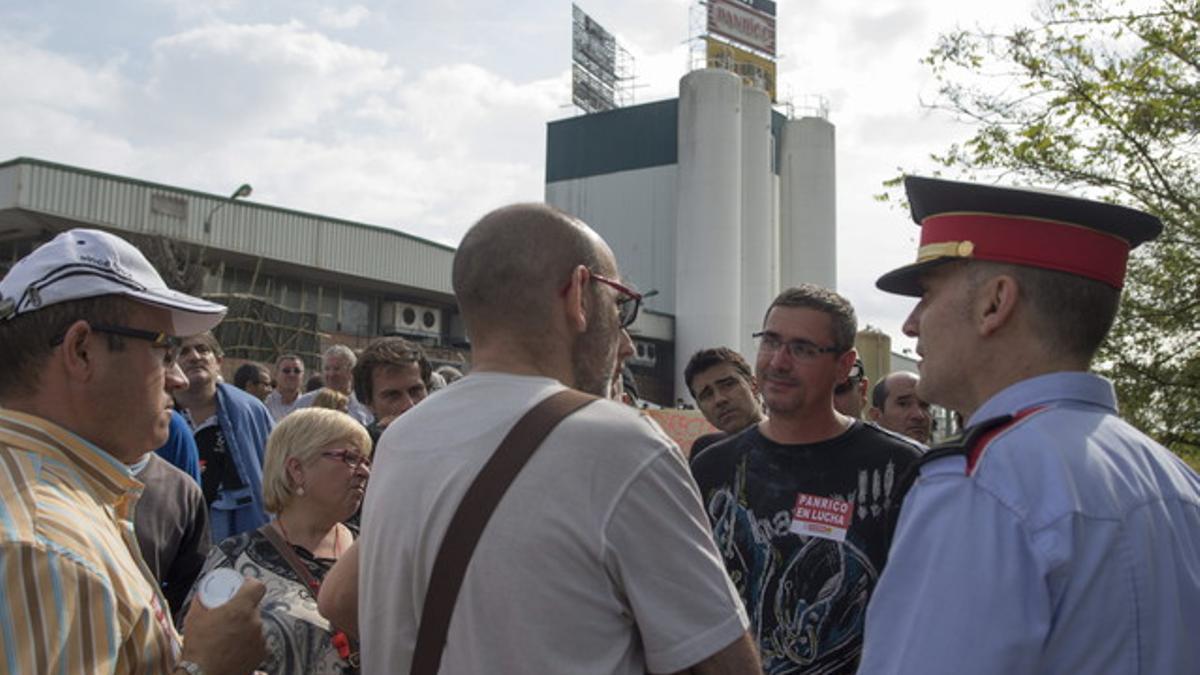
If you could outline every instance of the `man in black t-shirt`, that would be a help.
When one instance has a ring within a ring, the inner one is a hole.
[[[818,286],[804,285],[784,291],[768,308],[760,338],[755,374],[769,415],[761,422],[697,455],[691,466],[727,569],[745,604],[766,673],[854,673],[861,653],[866,606],[884,564],[901,496],[893,493],[900,477],[920,457],[920,445],[837,412],[832,405],[835,384],[846,380],[857,356],[853,346],[857,325],[852,306],[838,294]]]

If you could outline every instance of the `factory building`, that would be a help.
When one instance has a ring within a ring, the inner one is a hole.
[[[23,157],[0,164],[0,275],[26,254],[61,231],[77,227],[102,228],[129,239],[153,260],[169,283],[229,305],[231,311],[217,335],[235,358],[271,363],[280,353],[301,353],[310,369],[317,368],[319,351],[333,342],[359,348],[378,335],[400,335],[421,343],[435,362],[462,366],[466,341],[449,281],[453,248],[392,230]]]
[[[280,353],[300,353],[311,370],[318,370],[321,350],[336,342],[360,349],[376,336],[399,335],[421,344],[433,363],[465,367],[469,360],[469,343],[451,288],[451,270],[454,248],[387,228],[246,201],[240,188],[234,198],[28,158],[0,162],[0,276],[37,246],[65,230],[80,227],[104,229],[129,239],[152,259],[170,285],[227,304],[231,311],[216,332],[227,352],[227,371],[244,361],[272,362]],[[643,399],[666,406],[674,403],[669,359],[659,362],[654,355],[672,350],[672,319],[666,315],[644,311],[632,327],[640,355],[630,361]]]
[[[779,290],[805,281],[836,288],[835,142],[833,125],[821,116],[790,119],[773,108],[766,92],[725,69],[699,69],[681,78],[679,98],[593,113],[548,124],[545,201],[588,222],[611,244],[624,276],[644,291],[658,291],[646,303],[651,312],[673,319],[673,348],[669,355],[657,344],[656,360],[671,359],[676,397],[686,397],[682,367],[696,350],[725,344],[751,357],[756,351],[750,334],[760,328],[764,310]]]

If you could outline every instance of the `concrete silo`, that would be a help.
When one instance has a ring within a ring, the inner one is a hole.
[[[743,88],[742,131],[741,232],[741,288],[739,342],[729,345],[749,358],[754,354],[755,346],[751,334],[760,329],[762,314],[776,293],[777,277],[775,178],[773,167],[772,113],[768,94],[760,88],[747,86]]]
[[[704,69],[691,72],[681,80],[679,96],[675,340],[677,396],[687,391],[681,368],[696,350],[717,345],[740,347],[742,258],[742,115],[743,83],[740,77],[726,70]]]
[[[806,282],[837,288],[836,251],[835,129],[828,120],[818,117],[805,117],[787,121],[782,132],[780,159],[780,211],[779,240],[780,286],[785,288]]]
[[[639,352],[631,362],[639,377],[652,377],[660,386],[650,400],[668,403],[688,396],[681,371],[697,349],[726,345],[753,359],[755,348],[748,335],[759,329],[765,308],[781,287],[807,280],[832,287],[836,281],[834,150],[834,126],[823,118],[787,119],[760,89],[744,85],[743,78],[723,70],[695,70],[680,81],[680,97],[550,122],[547,134],[546,201],[586,220],[611,244],[624,277],[642,289],[657,291],[631,330]]]

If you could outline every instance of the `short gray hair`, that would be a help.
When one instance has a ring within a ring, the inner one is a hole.
[[[357,357],[354,351],[347,346],[342,344],[335,344],[327,349],[322,355],[323,362],[332,358],[339,358],[347,361],[350,368],[353,368],[357,362]]]

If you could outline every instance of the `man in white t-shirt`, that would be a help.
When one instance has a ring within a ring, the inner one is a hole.
[[[546,439],[503,497],[482,535],[467,572],[454,611],[440,673],[585,673],[760,672],[743,608],[721,565],[697,491],[677,447],[653,424],[626,406],[600,399],[563,421]],[[603,240],[584,224],[544,205],[515,205],[489,213],[467,233],[454,259],[453,284],[472,345],[472,374],[393,421],[382,437],[365,506],[362,536],[359,621],[364,673],[408,673],[432,563],[463,493],[517,419],[540,400],[568,386],[602,396],[608,388],[622,326],[632,321],[641,298],[619,282],[614,256]]]

